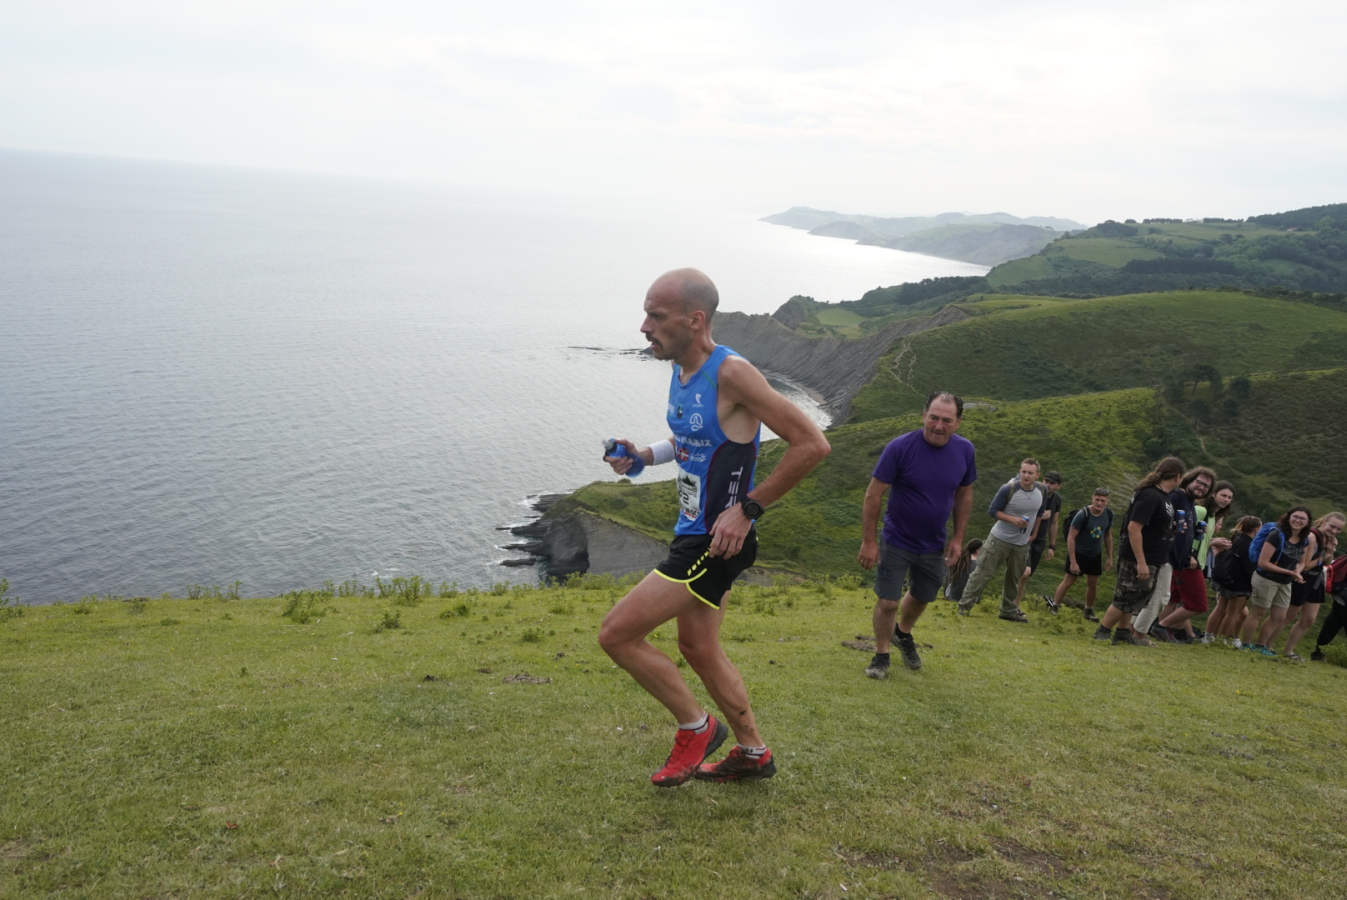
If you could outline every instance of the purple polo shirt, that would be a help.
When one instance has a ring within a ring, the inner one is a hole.
[[[945,527],[954,505],[955,490],[976,481],[975,450],[971,442],[955,433],[944,447],[930,446],[920,429],[898,436],[886,446],[872,474],[875,479],[890,485],[883,535],[887,543],[915,553],[943,553],[946,541]]]

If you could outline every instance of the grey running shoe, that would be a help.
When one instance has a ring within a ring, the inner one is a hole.
[[[1112,629],[1104,627],[1101,625],[1092,636],[1096,640],[1110,640],[1113,635]]]
[[[906,667],[914,671],[921,668],[922,662],[916,648],[914,639],[911,634],[905,634],[895,629],[894,638]]]
[[[890,658],[888,653],[882,654],[876,653],[865,670],[866,676],[875,679],[884,679],[888,676],[890,665]]]
[[[1027,617],[1021,610],[1015,610],[1010,612],[1004,612],[999,614],[999,618],[1008,621],[1019,623],[1028,623]]]

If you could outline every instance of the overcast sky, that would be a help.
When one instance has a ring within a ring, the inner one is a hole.
[[[1121,2],[1095,12],[1088,3],[1048,0],[909,4],[892,0],[698,3],[393,0],[301,4],[280,0],[0,1],[0,147],[433,180],[444,183],[624,198],[629,203],[710,202],[764,214],[797,204],[879,215],[929,214],[949,210],[1064,216],[1086,222],[1147,216],[1239,216],[1347,200],[1347,3],[1333,2]]]

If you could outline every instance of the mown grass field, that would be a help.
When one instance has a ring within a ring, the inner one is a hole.
[[[723,632],[781,768],[770,782],[655,789],[646,780],[669,750],[669,717],[600,653],[593,636],[622,586],[592,578],[569,588],[455,594],[401,607],[363,597],[119,601],[30,609],[0,622],[0,722],[7,752],[0,803],[0,896],[321,896],[907,897],[1341,897],[1344,719],[1347,707],[1347,646],[1332,648],[1330,663],[1295,666],[1216,647],[1111,647],[1092,640],[1079,615],[1048,616],[1032,605],[1029,626],[1000,622],[985,606],[961,619],[939,600],[917,626],[926,667],[879,682],[862,677],[869,653],[842,645],[868,633],[871,595],[852,581],[737,588]],[[669,627],[655,641],[676,654]]]

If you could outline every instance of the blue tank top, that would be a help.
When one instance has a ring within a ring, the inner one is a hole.
[[[729,440],[722,430],[717,415],[719,367],[728,356],[737,354],[726,346],[718,345],[704,364],[683,385],[681,368],[675,363],[670,383],[667,422],[675,438],[675,457],[679,471],[676,479],[680,508],[675,535],[707,535],[719,512],[739,504],[751,490],[761,431],[760,426],[751,443],[741,443]]]

